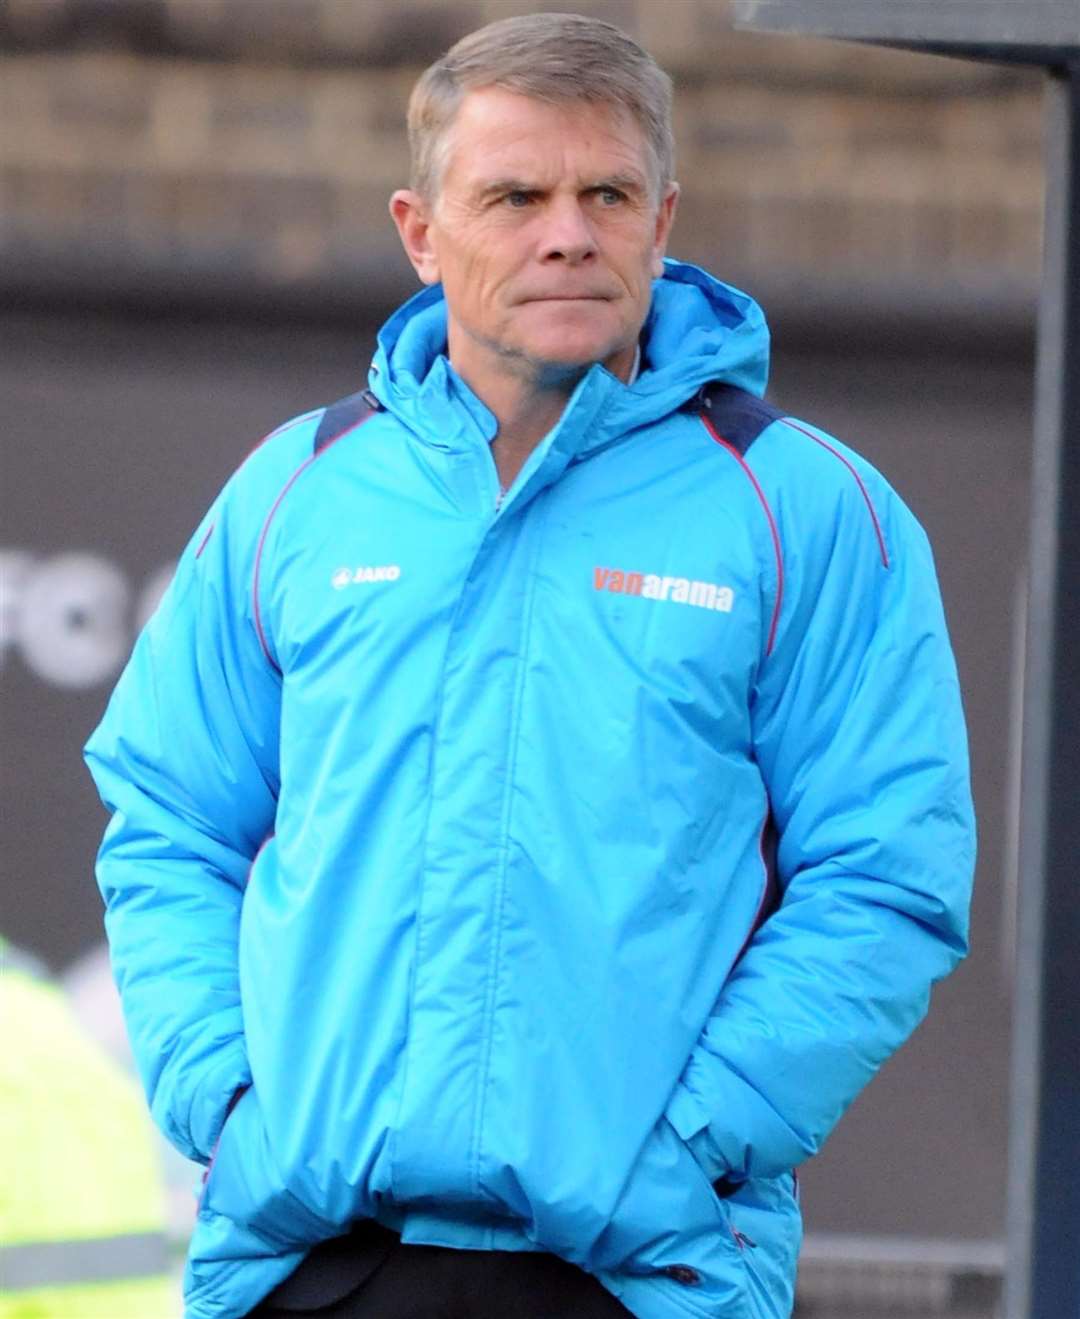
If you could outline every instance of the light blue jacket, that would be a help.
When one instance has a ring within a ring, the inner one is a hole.
[[[413,1242],[556,1252],[595,1274],[640,1319],[777,1319],[790,1313],[800,1223],[793,1168],[815,1152],[853,1097],[925,1014],[930,986],[964,955],[973,841],[963,718],[930,552],[920,527],[878,473],[843,445],[800,421],[772,420],[748,449],[683,406],[714,379],[761,395],[768,335],[756,305],[697,269],[669,261],[644,330],[644,371],[631,387],[594,366],[503,499],[489,448],[496,421],[447,364],[442,291],[426,289],[388,321],[370,379],[383,410],[313,451],[321,410],[285,424],[241,466],[197,531],[87,750],[111,820],[98,865],[113,956],[135,1051],[156,1118],[180,1150],[212,1164],[191,1245],[186,1285],[188,1319],[235,1319],[294,1269],[310,1245],[372,1215]],[[771,915],[770,873],[783,899]]]

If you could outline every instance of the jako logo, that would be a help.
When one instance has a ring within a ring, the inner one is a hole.
[[[395,581],[401,576],[401,568],[397,565],[371,566],[361,565],[354,569],[346,567],[341,568],[334,573],[330,582],[335,590],[340,590],[351,584],[386,581]]]
[[[639,596],[650,599],[670,601],[723,612],[732,612],[735,592],[730,587],[681,577],[663,576],[596,567],[594,571],[594,586],[595,590]]]

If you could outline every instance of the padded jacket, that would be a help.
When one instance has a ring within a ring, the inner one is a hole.
[[[931,985],[963,956],[974,845],[962,711],[930,551],[916,520],[877,472],[837,440],[763,405],[768,331],[754,302],[694,267],[668,261],[642,333],[643,369],[632,386],[593,366],[504,496],[490,452],[496,419],[448,365],[442,290],[424,289],[381,332],[367,407],[312,411],[275,431],[235,473],[195,534],[88,747],[89,764],[112,815],[98,868],[117,980],[153,1114],[182,1152],[210,1164],[184,1281],[188,1319],[235,1319],[290,1273],[312,1244],[372,1216],[415,1243],[555,1252],[595,1274],[640,1319],[775,1319],[790,1314],[800,1223],[794,1167],[814,1153],[857,1092],[925,1014]]]

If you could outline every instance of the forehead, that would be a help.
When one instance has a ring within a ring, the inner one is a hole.
[[[645,185],[650,175],[649,151],[643,130],[628,109],[618,104],[581,101],[549,103],[500,88],[483,88],[467,92],[449,130],[446,145],[444,184],[466,189],[483,186],[490,178],[510,178],[539,183],[553,183],[568,177],[598,179],[609,175],[638,176]]]

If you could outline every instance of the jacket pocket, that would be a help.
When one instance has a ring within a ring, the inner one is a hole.
[[[732,1233],[726,1203],[719,1197],[693,1155],[666,1118],[661,1117],[644,1146],[616,1206],[611,1222],[597,1241],[586,1267],[602,1276],[608,1275],[617,1294],[625,1290],[627,1278],[652,1279],[673,1288],[683,1304],[734,1319],[749,1319],[745,1304],[746,1278],[742,1254]]]
[[[237,1089],[228,1103],[223,1121],[206,1166],[203,1171],[197,1209],[202,1210],[205,1201],[207,1185],[216,1163],[218,1152],[223,1134],[230,1117],[236,1106],[245,1093],[250,1089],[250,1085],[244,1085]]]
[[[795,1175],[789,1172],[773,1177],[756,1177],[740,1182],[719,1181],[713,1187],[726,1203],[734,1239],[742,1248],[749,1296],[753,1304],[752,1313],[762,1319],[789,1319],[793,1305],[798,1254],[801,1245],[802,1229]]]
[[[199,1214],[223,1216],[283,1251],[306,1247],[339,1233],[343,1228],[318,1215],[290,1191],[274,1159],[254,1086],[247,1089],[238,1097],[220,1133],[215,1154],[205,1176]]]

